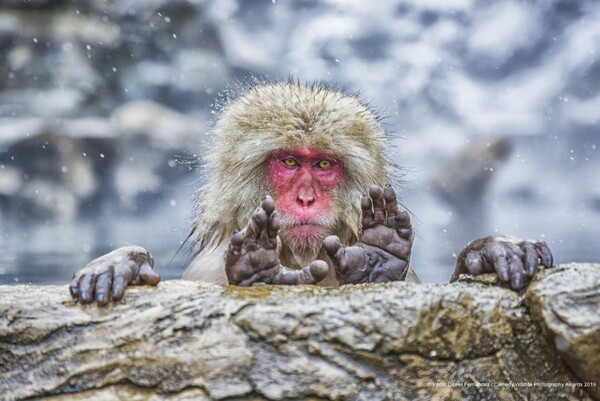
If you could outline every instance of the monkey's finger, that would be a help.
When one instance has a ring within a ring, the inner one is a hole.
[[[369,259],[364,249],[358,246],[342,246],[337,236],[328,236],[323,243],[326,252],[332,261],[338,281],[342,284],[364,282],[368,274],[368,263]]]
[[[484,248],[484,256],[491,265],[497,274],[501,281],[506,282],[510,281],[510,267],[507,258],[506,251],[500,243],[496,242],[492,242]]]
[[[234,265],[226,266],[226,273],[229,283],[233,284],[246,285],[250,285],[257,280],[253,280],[247,284],[240,284],[246,280],[255,276],[255,272],[252,266],[248,263],[241,262]]]
[[[334,235],[330,235],[323,240],[323,245],[328,255],[333,258],[340,248],[341,246],[340,238]]]
[[[232,266],[238,261],[241,256],[242,250],[242,245],[244,241],[244,232],[236,231],[232,236],[226,252],[226,266]]]
[[[96,276],[95,285],[95,297],[96,301],[99,306],[103,306],[109,303],[110,299],[110,294],[113,278],[113,272],[110,270],[106,270]]]
[[[261,232],[267,224],[268,220],[267,213],[262,208],[258,208],[252,215],[249,221],[249,224],[246,231],[246,238],[255,238],[259,236]]]
[[[336,275],[341,276],[346,275],[349,265],[347,262],[345,255],[347,247],[342,247],[339,237],[332,235],[325,238],[323,242],[323,246],[326,252],[335,265]]]
[[[535,248],[533,244],[529,241],[524,241],[520,246],[524,254],[523,260],[525,269],[527,276],[532,277],[537,273],[538,267],[538,261],[539,257]]]
[[[314,260],[309,266],[310,272],[313,278],[316,280],[315,283],[322,281],[327,275],[329,271],[329,265],[325,261],[321,260]]]
[[[252,274],[246,278],[237,282],[230,280],[230,283],[235,284],[241,286],[249,286],[257,282],[262,282],[271,284],[274,278],[277,274],[281,267],[278,263],[277,265],[270,268],[261,270]]]
[[[79,301],[84,304],[91,303],[93,300],[94,295],[95,277],[95,273],[90,272],[82,275],[79,282]]]
[[[409,213],[405,210],[402,210],[394,217],[395,221],[395,226],[398,234],[401,238],[408,239],[412,238],[413,233],[412,226]],[[388,225],[390,221],[388,218]]]
[[[113,300],[118,301],[123,297],[125,290],[128,285],[132,280],[136,272],[135,266],[133,261],[129,260],[130,261],[126,261],[118,263],[114,269],[113,281],[112,286],[112,292]]]
[[[152,267],[149,262],[145,260],[140,266],[139,275],[141,279],[144,283],[149,285],[156,286],[160,281],[160,276]]]
[[[236,230],[232,236],[230,240],[230,246],[237,247],[239,248],[242,244],[244,239],[245,233],[241,231],[237,230]]]
[[[393,221],[396,216],[400,211],[398,205],[397,197],[395,192],[393,188],[392,188],[390,184],[386,184],[383,191],[383,195],[385,202],[385,206],[387,214],[388,219]]]
[[[265,227],[261,232],[257,240],[257,250],[261,248],[265,250],[275,250],[277,246],[277,242],[276,235],[272,235],[272,234],[268,228],[269,227]]]
[[[361,201],[361,205],[362,215],[363,221],[368,220],[368,221],[372,220],[373,216],[373,207],[371,198],[369,197],[367,192],[362,193]]]
[[[78,298],[79,290],[79,280],[74,278],[71,282],[69,288],[70,293],[72,297],[72,298],[76,299]]]
[[[522,289],[526,281],[525,279],[526,275],[525,269],[522,260],[524,255],[520,252],[520,248],[518,253],[511,250],[509,253],[508,259],[511,272],[511,286],[514,290],[518,290]]]
[[[466,256],[464,260],[464,268],[472,275],[481,275],[484,271],[484,260],[480,252],[476,251],[470,251]]]
[[[254,211],[250,217],[248,226],[246,227],[244,241],[242,247],[246,252],[250,252],[257,249],[257,241],[265,229],[268,222],[267,213],[260,207]]]
[[[542,241],[539,241],[535,243],[535,247],[538,254],[542,263],[541,264],[546,267],[548,268],[553,266],[553,256],[549,248],[546,243]]]
[[[378,185],[372,185],[369,190],[369,194],[372,200],[373,204],[373,211],[374,221],[380,223],[384,223],[386,215],[385,207],[385,203],[383,195],[383,190]]]
[[[275,203],[272,197],[268,195],[267,194],[265,198],[261,203],[261,208],[268,214],[266,215],[271,215],[275,208]]]
[[[270,232],[270,228],[271,222],[269,218],[264,211],[262,212],[265,213],[265,218],[264,223],[261,219],[259,224],[256,238],[256,242],[257,248],[261,248],[270,250],[271,249],[275,249],[277,245],[277,242]],[[261,218],[263,216],[258,216]]]
[[[271,215],[271,217],[269,222],[268,231],[269,237],[274,240],[277,236],[278,232],[280,228],[280,219],[276,212]]]
[[[293,270],[282,267],[277,275],[273,279],[272,284],[295,285],[315,284],[324,279],[328,273],[329,268],[326,262],[319,260],[315,260],[309,265],[300,270]]]
[[[79,292],[80,292],[79,283],[85,269],[81,269],[74,274],[71,282],[69,288],[71,294],[73,298],[78,298]]]

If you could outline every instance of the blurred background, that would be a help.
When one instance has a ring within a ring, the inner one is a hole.
[[[294,77],[302,81],[318,80],[336,84],[350,92],[356,91],[386,118],[383,123],[391,138],[390,159],[404,167],[400,195],[413,214],[417,236],[412,265],[424,281],[445,282],[450,277],[456,254],[469,240],[494,233],[547,240],[558,262],[600,262],[600,2],[593,0],[496,1],[486,0],[174,0],[0,0],[0,283],[65,283],[90,260],[121,245],[135,244],[147,247],[157,259],[156,268],[166,278],[178,278],[191,258],[185,250],[177,253],[190,228],[193,194],[203,180],[198,163],[204,153],[219,96],[237,81]]]

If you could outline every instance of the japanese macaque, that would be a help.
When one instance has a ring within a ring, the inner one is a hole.
[[[409,265],[414,234],[408,212],[401,207],[390,183],[392,167],[384,155],[387,148],[385,136],[377,116],[356,97],[321,86],[289,82],[261,84],[250,89],[225,105],[214,130],[214,143],[206,161],[207,182],[200,190],[200,202],[191,237],[198,251],[182,278],[220,284],[250,285],[257,282],[272,284],[315,284],[331,286],[355,283],[401,281],[419,282]],[[496,236],[473,241],[459,255],[452,281],[462,273],[475,274],[495,271],[503,283],[517,290],[525,287],[540,265],[552,266],[552,255],[545,243]],[[96,302],[101,305],[121,299],[127,286],[137,284],[157,285],[161,277],[153,270],[153,259],[145,249],[131,246],[118,249],[93,261],[74,275],[70,288],[71,294],[82,303]]]

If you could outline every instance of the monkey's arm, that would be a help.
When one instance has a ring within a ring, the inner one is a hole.
[[[135,246],[125,246],[117,249],[92,261],[85,267],[74,274],[70,287],[71,295],[82,303],[90,303],[95,300],[100,305],[106,305],[112,299],[116,301],[122,299],[127,285],[157,285],[161,277],[153,270],[154,260],[148,251],[141,247]]]
[[[321,260],[317,260],[300,270],[287,268],[281,265],[277,245],[277,236],[279,228],[279,220],[274,212],[275,204],[271,197],[267,196],[258,209],[253,213],[245,230],[237,232],[231,237],[229,245],[225,255],[225,270],[229,283],[239,285],[248,286],[256,282],[291,285],[304,284],[314,284],[324,279],[328,272],[328,264]]]
[[[500,280],[516,290],[520,290],[526,288],[530,280],[538,271],[538,266],[551,267],[553,263],[553,256],[547,244],[542,241],[533,241],[504,236],[490,236],[473,241],[459,253],[454,272],[451,278],[451,282],[457,280],[460,274],[466,274],[477,275],[492,272],[497,274]]]
[[[383,189],[375,185],[370,188],[368,194],[364,194],[361,200],[362,216],[362,234],[357,246],[343,246],[337,236],[329,236],[324,241],[324,247],[334,264],[337,278],[340,284],[375,282],[405,281],[419,282],[418,278],[409,266],[411,252],[414,236],[408,212],[399,208],[396,196],[392,187],[388,185]]]

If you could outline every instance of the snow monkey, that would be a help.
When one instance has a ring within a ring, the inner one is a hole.
[[[305,85],[294,82],[260,83],[226,104],[213,131],[214,144],[206,159],[207,180],[202,189],[191,236],[197,250],[195,257],[183,275],[183,279],[247,286],[257,282],[272,284],[316,284],[332,286],[356,283],[402,281],[419,282],[409,264],[414,234],[408,213],[399,203],[390,182],[392,167],[384,155],[388,147],[377,116],[356,97],[320,85]],[[501,281],[517,290],[525,287],[540,265],[552,266],[552,255],[545,243],[500,236],[493,236],[474,241],[459,253],[452,281],[461,273],[476,274],[495,272]],[[96,259],[74,275],[70,288],[71,294],[82,303],[96,302],[101,305],[121,299],[127,286],[137,284],[157,285],[161,277],[153,270],[153,258],[143,247],[127,246]]]

